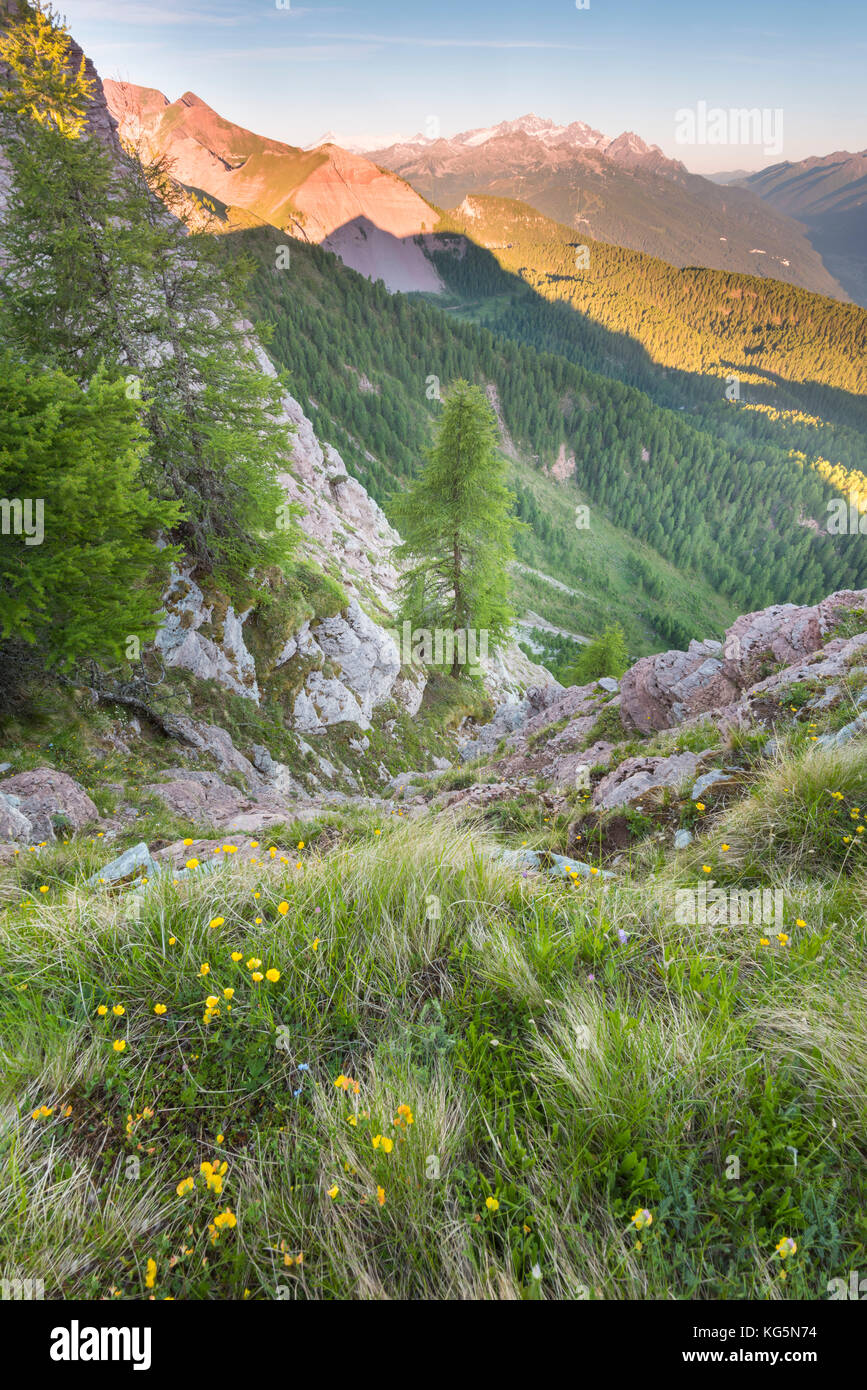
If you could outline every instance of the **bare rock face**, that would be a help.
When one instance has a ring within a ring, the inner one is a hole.
[[[774,674],[750,687],[746,693],[749,698],[758,698],[765,695],[779,695],[789,686],[804,679],[827,680],[844,675],[853,668],[853,659],[857,659],[856,664],[867,665],[867,631],[848,639],[836,637],[808,657]],[[817,702],[809,707],[816,709],[822,708],[821,703]]]
[[[265,809],[258,805],[256,800],[224,782],[217,774],[177,769],[165,781],[147,785],[145,790],[159,798],[175,815],[190,821],[218,826],[229,825],[239,813]],[[271,809],[275,814],[278,808],[275,804]]]
[[[486,691],[494,702],[519,701],[532,690],[547,689],[553,692],[561,692],[563,688],[546,669],[531,661],[514,640],[479,662]]]
[[[240,773],[249,787],[258,788],[264,784],[264,779],[252,762],[239,752],[227,731],[219,726],[194,721],[186,717],[179,717],[175,723],[187,743],[199,752],[211,755],[223,771]],[[208,775],[195,772],[195,776]]]
[[[400,657],[394,639],[362,610],[357,600],[353,600],[343,614],[327,619],[313,628],[305,625],[294,646],[286,646],[290,658],[297,652],[308,658],[317,658],[321,667],[327,662],[334,675],[327,675],[320,669],[311,670],[295,701],[294,724],[299,731],[313,733],[338,722],[355,722],[363,729],[369,728],[373,710],[391,697],[401,672]]]
[[[353,600],[344,614],[327,619],[315,628],[315,637],[326,657],[358,699],[365,714],[368,718],[373,709],[390,697],[394,685],[400,673],[400,657],[393,639],[360,608],[357,600]]]
[[[276,796],[290,798],[307,799],[306,790],[293,776],[289,768],[284,764],[273,759],[268,749],[261,745],[253,745],[251,750],[255,767],[265,780],[268,789]]]
[[[412,674],[399,677],[393,686],[391,694],[393,699],[405,710],[408,715],[413,716],[418,712],[422,702],[427,681],[424,672],[413,668]]]
[[[309,556],[322,562],[338,560],[342,585],[353,598],[367,592],[389,613],[395,605],[398,577],[389,555],[400,539],[382,510],[361,484],[350,476],[339,453],[330,445],[321,443],[300,404],[288,392],[283,394],[283,422],[293,430],[291,470],[279,475],[289,503],[298,503],[304,509],[298,520]],[[263,348],[254,345],[261,368],[267,375],[276,376],[275,368]]]
[[[31,821],[20,812],[18,798],[8,798],[0,793],[0,841],[13,843],[33,838],[33,829]]]
[[[29,837],[39,840],[55,839],[55,820],[71,830],[78,830],[100,818],[97,808],[80,784],[66,774],[50,767],[19,773],[0,782],[0,792],[7,807],[6,816],[13,809],[30,825]],[[18,804],[8,808],[9,797],[17,798]],[[28,839],[28,833],[22,830],[23,837]]]
[[[667,757],[637,757],[627,759],[599,782],[593,792],[592,803],[595,808],[607,810],[638,800],[649,791],[668,786],[677,786],[686,779],[694,777],[703,755],[684,752]]]
[[[628,730],[662,730],[708,712],[736,706],[745,691],[758,688],[771,677],[772,668],[800,663],[822,648],[840,610],[867,607],[867,591],[839,591],[813,606],[777,605],[739,617],[726,633],[724,642],[691,642],[687,652],[671,651],[640,659],[625,675],[621,684],[621,720]]]
[[[725,671],[720,643],[713,641],[698,642],[692,641],[687,652],[672,651],[641,658],[621,679],[621,721],[627,730],[660,730],[682,722],[686,718],[731,703],[739,697],[740,689]]]
[[[556,722],[559,718],[576,712],[582,705],[584,687],[566,690],[550,677],[547,682],[529,687],[520,700],[512,693],[497,706],[492,720],[487,724],[474,729],[474,736],[466,741],[461,748],[461,759],[465,762],[493,751],[502,738],[512,748],[524,748],[528,734]]]
[[[727,632],[724,647],[726,672],[742,690],[770,675],[769,667],[789,666],[815,652],[824,645],[834,621],[841,609],[866,607],[867,591],[839,591],[813,606],[778,605],[739,617]]]
[[[188,571],[174,573],[171,585],[164,596],[164,621],[157,633],[155,644],[167,666],[186,669],[201,679],[214,679],[225,688],[258,704],[260,696],[254,660],[245,643],[242,627],[247,614],[237,615],[230,604],[214,635],[207,635],[199,630],[213,622],[214,608],[206,604],[202,591]]]

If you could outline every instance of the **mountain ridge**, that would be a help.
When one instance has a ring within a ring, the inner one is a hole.
[[[770,206],[800,222],[813,246],[821,255],[824,262],[856,302],[867,305],[867,150],[856,152],[838,150],[823,156],[812,156],[797,162],[784,161],[741,179],[739,186],[756,193]]]
[[[107,102],[123,141],[146,154],[169,157],[174,178],[188,188],[206,193],[230,208],[238,208],[301,239],[329,245],[348,264],[366,273],[377,270],[393,289],[421,289],[435,292],[440,286],[434,270],[413,242],[414,235],[433,228],[439,214],[403,180],[362,156],[330,143],[309,150],[256,134],[225,119],[191,90],[172,102],[159,90],[106,80],[104,86]],[[393,249],[397,263],[391,280],[388,252]]]
[[[844,301],[850,296],[825,266],[798,222],[764,202],[751,188],[717,184],[690,171],[630,131],[611,139],[579,122],[564,128],[545,121],[543,134],[527,132],[520,119],[448,138],[422,139],[367,152],[370,158],[405,178],[421,195],[441,208],[453,208],[472,193],[520,199],[545,215],[601,241],[646,252],[677,266],[694,265],[751,274],[764,274],[763,257],[774,261],[774,277]],[[589,131],[592,138],[576,144],[568,132],[578,129]]]

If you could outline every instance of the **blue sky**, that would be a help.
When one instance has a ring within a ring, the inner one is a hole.
[[[346,143],[382,143],[423,130],[432,116],[445,136],[533,111],[562,123],[581,119],[612,136],[630,128],[697,172],[760,167],[778,160],[867,147],[867,106],[863,73],[867,70],[867,7],[862,0],[627,0],[590,0],[589,9],[578,9],[574,0],[297,0],[286,10],[273,0],[56,0],[57,8],[102,75],[160,88],[171,100],[191,89],[228,119],[291,144],[309,144],[330,129]],[[675,112],[703,101],[710,107],[783,109],[783,156],[766,157],[761,146],[678,145]]]

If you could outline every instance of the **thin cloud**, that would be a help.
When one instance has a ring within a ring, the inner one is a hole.
[[[613,45],[603,47],[528,39],[508,40],[448,38],[428,38],[415,36],[366,34],[334,34],[312,33],[308,36],[315,39],[330,38],[352,41],[363,41],[385,45],[400,45],[416,47],[424,47],[561,50],[602,52],[615,50]]]
[[[202,51],[195,55],[197,63],[223,63],[228,59],[235,61],[253,60],[262,62],[280,59],[297,59],[311,62],[344,61],[358,62],[359,58],[373,55],[377,50],[374,44],[354,44],[346,42],[342,43],[303,46],[297,45],[271,46],[241,49],[223,49]]]
[[[157,25],[191,25],[203,23],[225,27],[235,27],[244,21],[243,8],[232,14],[214,9],[211,4],[197,5],[185,0],[184,8],[153,5],[145,3],[130,3],[126,0],[119,6],[115,0],[66,0],[62,11],[68,28],[83,23],[103,23],[113,28],[122,25],[151,28]]]

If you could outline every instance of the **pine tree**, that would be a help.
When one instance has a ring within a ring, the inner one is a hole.
[[[154,636],[161,596],[176,549],[156,546],[157,533],[174,525],[179,507],[153,498],[140,476],[146,441],[135,404],[126,397],[124,385],[97,372],[86,391],[61,371],[36,372],[4,353],[0,367],[0,642],[21,641],[38,647],[46,665],[68,667],[78,661],[121,661],[137,654],[129,645],[131,637],[141,647]]]
[[[63,369],[85,384],[102,362],[113,375],[126,377],[130,394],[141,399],[148,433],[147,471],[157,495],[181,501],[185,512],[176,532],[190,558],[237,596],[252,594],[250,570],[287,562],[296,530],[277,475],[288,459],[288,428],[279,423],[281,383],[263,371],[244,324],[241,302],[246,266],[229,266],[212,239],[188,236],[189,199],[182,201],[165,165],[144,168],[131,155],[107,148],[81,121],[93,85],[71,60],[69,37],[44,7],[25,6],[0,38],[0,63],[6,64],[8,88],[0,108],[2,143],[11,170],[12,194],[0,222],[0,327],[7,342],[25,358]],[[168,213],[155,195],[174,205]]]
[[[398,561],[412,561],[403,578],[401,619],[428,629],[443,628],[455,634],[486,633],[489,648],[495,650],[508,634],[514,614],[507,598],[513,534],[520,524],[513,515],[515,498],[505,485],[506,463],[498,452],[497,427],[493,411],[480,388],[459,379],[445,396],[435,443],[420,474],[407,492],[394,499],[393,513],[405,539],[395,552]],[[456,641],[451,673],[456,678],[464,665]]]

